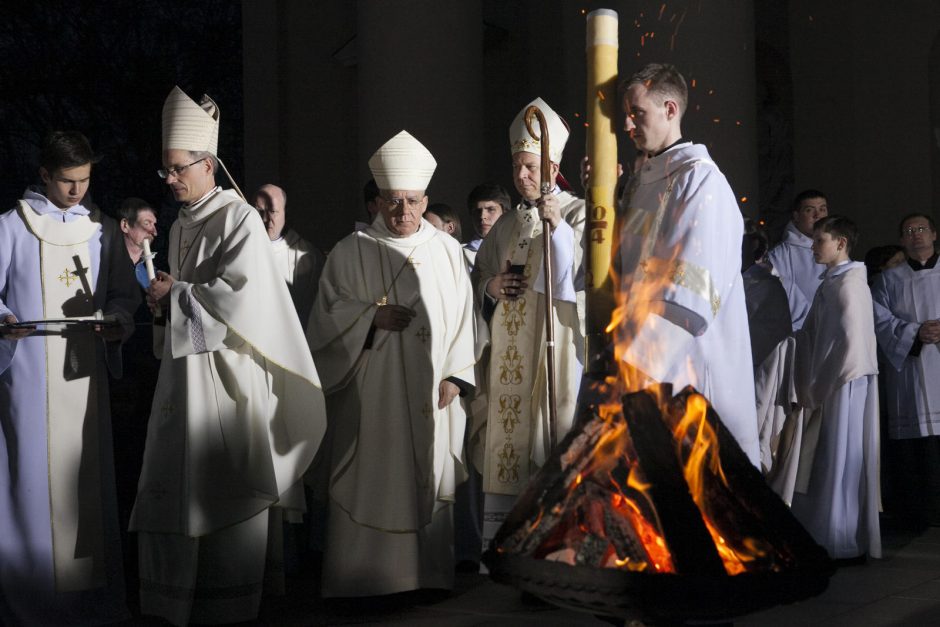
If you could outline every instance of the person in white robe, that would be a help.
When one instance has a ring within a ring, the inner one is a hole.
[[[528,482],[549,456],[551,443],[549,418],[546,350],[554,350],[557,421],[554,441],[560,441],[572,427],[582,371],[584,326],[583,235],[585,220],[584,201],[560,189],[556,183],[569,128],[544,100],[538,97],[519,112],[509,129],[514,184],[522,199],[515,209],[504,214],[490,230],[477,253],[473,276],[478,302],[489,326],[491,340],[485,430],[478,438],[483,442],[482,466],[484,499],[483,541],[486,546]],[[523,115],[530,105],[539,107],[548,125],[552,191],[541,193],[541,143],[527,131]],[[545,346],[545,280],[543,274],[543,228],[551,228],[554,348]],[[474,434],[485,426],[474,424]]]
[[[320,276],[326,259],[319,250],[286,225],[287,193],[277,185],[267,184],[260,187],[253,196],[252,204],[259,211],[268,233],[275,259],[278,275],[282,276],[288,287],[297,314],[305,331],[313,304],[316,298]]]
[[[817,288],[821,281],[820,277],[825,268],[813,260],[812,245],[812,230],[814,222],[828,214],[828,204],[826,196],[818,190],[809,189],[802,192],[795,197],[791,214],[791,220],[786,226],[782,240],[768,254],[768,260],[775,275],[779,277],[785,289],[790,309],[793,330],[799,330],[807,314]]]
[[[788,414],[780,430],[765,441],[771,462],[767,473],[771,485],[790,506],[795,516],[834,559],[849,559],[881,555],[879,516],[880,504],[880,436],[876,346],[871,295],[864,263],[851,261],[849,256],[858,236],[857,226],[842,216],[828,216],[816,222],[814,230],[814,259],[827,267],[802,329],[795,334],[795,342],[781,344],[778,351],[794,350],[792,371],[795,409],[787,402],[784,412]],[[759,398],[768,396],[764,388],[792,384],[772,373],[772,357],[757,378],[760,382]]]
[[[489,328],[478,303],[474,303],[477,337],[475,378],[477,384],[473,399],[463,401],[469,418],[465,441],[465,454],[468,461],[468,479],[458,486],[455,508],[455,552],[459,571],[476,572],[479,568],[480,559],[484,545],[482,533],[483,507],[482,481],[484,430],[489,405],[487,390],[490,357],[489,340]],[[499,217],[511,210],[511,200],[507,191],[500,185],[484,183],[473,188],[467,196],[467,208],[470,215],[476,237],[462,246],[471,273],[474,268],[477,252]]]
[[[43,142],[40,174],[44,185],[29,187],[17,207],[0,215],[0,391],[0,625],[22,626],[70,624],[87,626],[129,619],[126,603],[115,487],[108,375],[122,376],[121,344],[134,330],[132,315],[140,299],[117,224],[99,212],[86,198],[95,156],[86,138],[78,132],[51,132]],[[98,331],[77,321],[95,317],[97,311],[121,324]],[[52,319],[71,319],[72,328],[50,323],[22,329],[9,324]],[[134,421],[141,417],[120,415],[119,420]]]
[[[467,209],[473,225],[475,237],[463,245],[468,264],[472,272],[476,256],[483,241],[500,217],[511,210],[511,200],[509,194],[502,186],[488,183],[483,183],[473,188],[468,195],[467,202]]]
[[[708,399],[752,463],[759,464],[749,329],[740,269],[743,219],[729,184],[704,146],[682,139],[680,122],[688,101],[686,84],[681,74],[671,65],[651,64],[624,81],[625,128],[639,150],[648,155],[624,194],[619,249],[614,264],[620,275],[622,321],[614,331],[618,357],[633,373],[627,389],[641,389],[654,382],[673,384],[675,391],[691,384]]]
[[[169,232],[169,273],[159,272],[148,290],[148,302],[161,308],[167,315],[159,377],[152,407],[136,504],[131,516],[131,529],[139,533],[141,613],[160,616],[172,623],[249,621],[257,618],[267,551],[269,508],[303,511],[303,491],[299,479],[312,461],[325,430],[325,404],[318,377],[285,283],[271,278],[277,275],[269,240],[257,211],[234,192],[215,185],[219,109],[207,95],[199,106],[176,87],[163,105],[163,169],[159,173],[183,207]]]
[[[328,394],[330,456],[328,483],[329,505],[321,593],[325,597],[377,596],[420,589],[452,589],[454,581],[453,508],[456,484],[464,478],[462,454],[466,416],[457,395],[471,393],[474,385],[474,321],[472,292],[460,244],[422,218],[428,203],[425,191],[437,163],[424,146],[404,130],[379,148],[368,162],[380,191],[379,214],[367,229],[351,234],[339,242],[328,257],[307,337]]]
[[[768,249],[767,238],[758,224],[752,220],[746,220],[744,238],[742,244],[742,274],[751,343],[752,361],[755,371],[763,361],[792,331],[792,326],[786,293],[780,281],[763,263]]]
[[[906,254],[905,262],[884,271],[876,278],[872,287],[877,338],[886,362],[884,370],[890,459],[894,462],[898,483],[894,491],[900,497],[898,511],[894,512],[915,528],[940,520],[940,502],[935,474],[940,442],[940,360],[940,276],[935,247],[937,234],[934,219],[927,214],[910,214],[900,222],[900,239]]]

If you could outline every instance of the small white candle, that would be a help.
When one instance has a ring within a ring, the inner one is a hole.
[[[150,242],[149,238],[145,238],[142,242],[143,252],[143,256],[148,278],[152,281],[155,277],[155,272],[153,264],[153,256],[150,247]]]
[[[142,242],[143,256],[148,278],[151,282],[155,277],[155,272],[153,264],[153,255],[150,248],[150,242],[149,238],[145,238]],[[153,311],[154,316],[158,318],[163,314],[160,306],[156,305]]]

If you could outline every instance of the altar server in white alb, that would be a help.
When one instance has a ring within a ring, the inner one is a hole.
[[[622,202],[623,223],[615,267],[620,271],[624,321],[615,332],[623,349],[620,358],[636,372],[635,384],[639,389],[654,381],[672,383],[676,390],[691,384],[708,398],[749,459],[757,466],[759,462],[748,322],[740,269],[743,219],[729,184],[704,147],[682,137],[680,123],[688,101],[686,82],[672,65],[650,64],[624,82],[625,127],[637,148],[649,156],[634,176]]]
[[[898,513],[916,528],[925,526],[932,518],[936,521],[937,498],[930,496],[936,473],[935,461],[940,441],[940,314],[940,268],[935,248],[937,235],[934,219],[929,214],[915,213],[907,216],[900,222],[900,241],[905,250],[906,261],[881,273],[872,285],[877,339],[886,361],[883,368],[890,447],[896,459],[900,501]]]
[[[782,241],[769,251],[767,259],[771,265],[774,275],[778,276],[787,294],[793,330],[798,330],[802,325],[812,303],[815,292],[821,282],[821,277],[825,270],[823,265],[815,262],[812,248],[813,226],[816,221],[828,215],[828,202],[826,197],[820,190],[808,189],[798,194],[794,199],[790,222],[786,226]]]
[[[490,538],[534,473],[544,463],[550,452],[550,443],[545,328],[545,305],[543,267],[543,219],[548,220],[551,230],[557,418],[556,441],[561,441],[572,425],[582,369],[584,286],[582,270],[584,216],[584,201],[560,189],[555,183],[569,131],[563,120],[539,97],[521,110],[509,128],[514,184],[522,199],[515,209],[504,214],[491,229],[478,250],[473,278],[482,310],[489,319],[491,339],[488,390],[488,402],[483,449],[484,543]],[[541,194],[541,143],[526,130],[524,112],[534,104],[547,118],[553,191]]]
[[[133,312],[141,301],[116,223],[103,215],[85,199],[95,158],[87,139],[78,132],[52,132],[43,143],[40,172],[43,185],[28,188],[16,208],[0,215],[0,322],[11,323],[49,319],[90,318],[99,310],[122,324],[95,332],[93,326],[80,326],[65,330],[56,325],[20,329],[0,327],[0,625],[102,624],[129,618],[125,603],[121,547],[117,516],[107,367],[116,377],[121,375],[120,342],[133,332]]]
[[[474,384],[474,320],[472,292],[460,243],[421,218],[429,203],[425,192],[437,164],[429,150],[404,130],[380,147],[368,162],[380,191],[379,213],[370,226],[341,240],[328,257],[307,335],[327,392],[331,435],[328,524],[321,593],[328,597],[374,596],[424,588],[452,589],[454,569],[452,512],[456,486],[465,476],[461,459],[466,417],[457,395],[472,392]]]
[[[303,510],[303,492],[299,479],[312,460],[325,430],[325,406],[316,371],[285,283],[279,280],[267,234],[259,214],[236,193],[216,186],[219,107],[207,96],[198,105],[175,87],[165,102],[163,112],[163,169],[159,172],[183,207],[169,232],[169,274],[160,272],[148,290],[148,301],[159,305],[168,317],[159,378],[151,412],[143,464],[131,529],[139,532],[141,595],[141,611],[177,624],[247,621],[257,617],[265,563],[270,507]]]
[[[858,234],[855,224],[842,216],[828,216],[815,222],[813,242],[814,260],[827,268],[801,330],[795,334],[795,386],[797,403],[802,410],[799,427],[791,427],[786,435],[800,439],[791,445],[789,455],[799,455],[794,487],[781,495],[804,526],[833,558],[881,557],[879,517],[880,501],[879,454],[879,412],[876,346],[871,298],[865,265],[849,258]]]

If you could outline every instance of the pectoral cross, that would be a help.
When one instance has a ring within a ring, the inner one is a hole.
[[[409,256],[406,261],[406,263],[410,265],[414,268],[415,268],[420,265],[421,265],[421,263],[415,260],[413,256]]]
[[[185,260],[188,255],[190,249],[192,245],[192,241],[182,241],[180,245],[180,251],[179,255],[181,260],[180,265],[182,265],[182,261]]]
[[[430,331],[426,327],[422,326],[420,330],[415,334],[422,342],[426,344],[431,335]]]

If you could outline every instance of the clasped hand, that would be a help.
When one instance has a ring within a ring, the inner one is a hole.
[[[524,275],[510,271],[511,265],[507,259],[504,271],[494,276],[488,283],[486,287],[487,294],[494,299],[514,300],[518,299],[528,286],[526,281]]]
[[[917,336],[924,344],[932,344],[940,342],[940,320],[928,320],[920,326]]]
[[[415,311],[407,307],[400,305],[389,304],[378,306],[372,323],[375,328],[380,329],[397,332],[401,331],[408,327],[411,321],[416,315]]]

